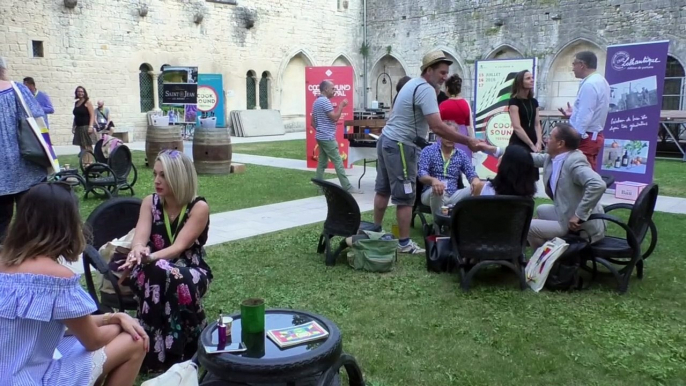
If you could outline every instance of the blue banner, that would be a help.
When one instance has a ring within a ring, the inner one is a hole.
[[[610,108],[604,129],[604,145],[598,160],[601,173],[613,175],[617,182],[651,183],[653,179],[654,166],[663,92],[669,41],[657,41],[631,44],[609,46],[607,50],[607,60],[605,76],[611,88]]]
[[[196,126],[201,127],[201,121],[208,121],[215,120],[216,127],[226,127],[225,110],[225,102],[223,86],[223,78],[221,74],[199,74],[198,87],[197,115]]]

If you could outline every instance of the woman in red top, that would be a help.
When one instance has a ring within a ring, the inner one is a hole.
[[[464,135],[474,138],[475,136],[471,120],[471,111],[469,103],[465,99],[460,96],[462,89],[462,79],[459,75],[454,74],[445,82],[446,90],[450,98],[439,105],[440,114],[443,121],[450,121],[456,124],[459,132]],[[456,144],[455,146],[465,152],[470,159],[473,153],[464,145]]]

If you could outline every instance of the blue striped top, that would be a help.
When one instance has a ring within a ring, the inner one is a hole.
[[[61,278],[43,275],[21,273],[13,274],[0,273],[0,344],[0,386],[84,386],[88,385],[92,364],[92,352],[88,352],[74,336],[64,337],[65,328],[63,320],[81,317],[96,311],[96,307],[91,297],[80,286],[78,274],[70,278]],[[62,357],[54,360],[56,347]]]
[[[335,140],[336,128],[337,122],[332,121],[327,114],[333,111],[334,107],[329,99],[323,96],[319,96],[313,104],[312,113],[314,117],[316,125],[316,133],[315,138],[318,140]]]

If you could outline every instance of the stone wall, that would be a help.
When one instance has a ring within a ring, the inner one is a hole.
[[[198,65],[200,73],[223,73],[228,111],[246,108],[246,74],[250,69],[256,72],[258,79],[265,70],[272,76],[270,108],[280,109],[285,100],[290,115],[288,119],[291,129],[304,129],[304,83],[297,87],[282,87],[289,83],[283,78],[294,55],[298,65],[330,65],[344,55],[350,63],[360,60],[359,49],[361,38],[361,3],[350,0],[347,10],[339,0],[263,0],[241,1],[238,6],[197,0],[79,0],[76,9],[66,9],[62,0],[1,0],[0,8],[0,55],[8,59],[11,78],[19,81],[26,76],[35,77],[38,88],[50,94],[57,113],[50,117],[52,139],[57,144],[70,144],[74,88],[79,85],[85,86],[92,100],[104,99],[118,127],[135,130],[134,140],[144,140],[146,122],[139,103],[139,67],[145,62],[157,71],[164,65]],[[43,41],[44,58],[32,58],[32,40]],[[245,21],[250,13],[255,15],[254,27],[247,29]],[[139,15],[140,3],[148,3],[148,13],[144,18]],[[203,22],[196,24],[193,17],[199,12],[204,14]]]
[[[198,65],[201,73],[220,73],[224,75],[227,111],[246,108],[246,73],[252,69],[258,78],[267,70],[270,77],[270,108],[281,110],[288,131],[304,129],[303,67],[313,65],[349,64],[354,67],[357,81],[356,107],[361,107],[364,94],[362,46],[362,0],[252,0],[233,5],[195,0],[79,0],[75,10],[65,8],[62,0],[2,0],[0,6],[0,55],[8,57],[12,78],[19,80],[25,76],[34,76],[40,88],[50,94],[57,111],[51,118],[52,135],[57,145],[70,143],[74,88],[78,85],[85,86],[93,100],[104,99],[118,126],[135,130],[134,140],[143,140],[145,131],[145,115],[140,109],[139,68],[144,62],[156,71],[163,65]],[[456,61],[450,70],[464,77],[463,95],[472,100],[475,59],[538,56],[537,97],[545,108],[556,108],[575,97],[577,82],[571,74],[571,56],[579,50],[590,49],[599,53],[601,72],[605,62],[604,53],[606,45],[669,38],[671,55],[684,64],[686,59],[686,3],[682,0],[609,0],[605,1],[541,0],[368,0],[368,99],[387,102],[394,93],[395,82],[403,75],[418,76],[421,57],[432,49],[442,49]],[[44,41],[44,58],[33,58],[31,40]],[[139,15],[140,2],[148,4],[149,13],[144,18]],[[389,74],[392,85],[383,85],[383,71]],[[197,12],[205,14],[201,24],[193,22]],[[255,15],[254,27],[245,28],[250,15]]]
[[[579,50],[591,49],[599,54],[599,69],[604,70],[605,60],[605,49],[607,45],[653,40],[670,40],[670,54],[686,65],[686,3],[682,0],[653,0],[649,1],[621,0],[593,1],[559,0],[368,0],[368,40],[371,47],[372,64],[384,56],[389,47],[400,63],[406,63],[405,71],[412,76],[418,76],[422,55],[440,47],[459,62],[459,71],[467,77],[463,93],[469,100],[473,98],[474,61],[478,59],[535,56],[539,59],[537,75],[537,97],[546,109],[555,109],[575,97],[578,84],[571,73],[571,57]]]

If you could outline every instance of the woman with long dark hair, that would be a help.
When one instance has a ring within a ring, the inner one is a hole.
[[[25,385],[90,386],[96,384],[128,386],[134,383],[148,347],[148,336],[138,322],[126,313],[107,313],[103,315],[91,315],[98,310],[93,300],[80,284],[80,277],[59,262],[60,258],[72,263],[78,260],[86,245],[76,199],[67,183],[40,183],[29,189],[19,201],[16,218],[9,230],[0,255],[0,348],[0,385]]]
[[[73,145],[79,146],[82,151],[86,150],[93,151],[93,144],[97,141],[94,126],[95,121],[94,108],[89,99],[88,94],[84,87],[78,86],[75,90],[75,105],[73,111],[74,117],[72,131],[74,135],[73,140]],[[93,161],[91,156],[87,153],[84,157],[84,163],[89,164]]]
[[[527,70],[523,70],[516,75],[513,81],[511,96],[509,103],[509,113],[513,129],[513,133],[509,142],[510,145],[519,145],[534,152],[540,152],[542,148],[542,130],[539,113],[539,104],[533,94],[534,82],[532,73]]]
[[[506,149],[499,161],[498,170],[496,175],[492,180],[485,182],[482,188],[475,195],[510,195],[526,197],[534,197],[537,190],[536,185],[538,178],[538,169],[534,165],[533,158],[528,150],[524,146],[510,145]]]

